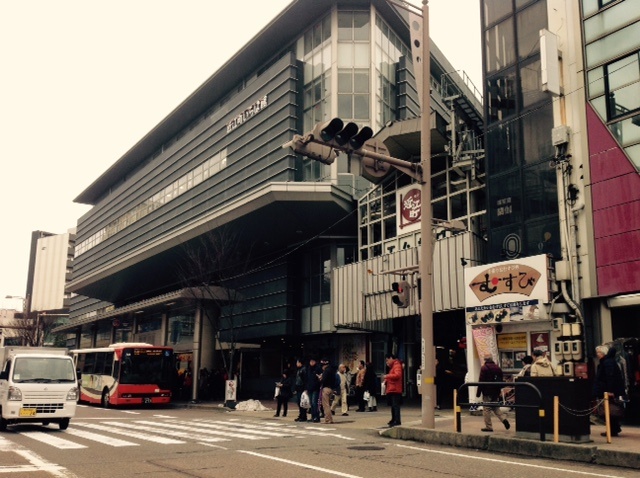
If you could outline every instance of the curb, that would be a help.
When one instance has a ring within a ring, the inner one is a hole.
[[[525,439],[480,435],[472,435],[459,433],[418,428],[412,428],[400,426],[380,431],[380,435],[389,438],[414,441],[423,443],[474,449],[492,452],[579,462],[636,469],[640,469],[640,454],[611,450],[604,450],[594,445],[589,446],[560,443],[534,441]]]

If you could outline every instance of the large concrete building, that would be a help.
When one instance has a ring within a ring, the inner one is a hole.
[[[220,351],[236,346],[241,395],[266,395],[289,357],[322,354],[353,367],[359,359],[370,361],[382,373],[384,352],[400,351],[411,364],[407,377],[417,371],[416,306],[403,310],[391,306],[391,276],[375,274],[368,299],[381,307],[363,307],[362,289],[353,289],[354,272],[369,264],[378,273],[394,262],[415,266],[421,235],[398,218],[396,209],[416,181],[394,169],[375,186],[361,176],[359,164],[343,155],[330,165],[304,159],[281,147],[295,135],[310,130],[315,124],[336,117],[372,127],[394,156],[419,161],[419,103],[413,64],[408,11],[381,0],[295,0],[218,71],[79,195],[75,201],[93,206],[78,222],[73,277],[67,289],[73,293],[70,322],[56,330],[67,334],[69,347],[101,346],[123,339],[173,345],[180,368],[229,367]],[[455,219],[465,223],[471,232],[454,237],[440,230],[439,242],[452,244],[438,253],[439,273],[448,275],[442,282],[442,325],[435,328],[440,339],[454,343],[465,334],[459,257],[475,258],[483,250],[481,235],[486,233],[482,149],[478,141],[483,125],[480,94],[432,43],[430,84],[432,88],[431,127],[435,216],[438,224]],[[340,267],[359,264],[348,272]],[[447,314],[457,309],[456,321]]]

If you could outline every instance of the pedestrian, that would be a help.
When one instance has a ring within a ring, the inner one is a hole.
[[[516,378],[531,376],[531,368],[534,360],[532,356],[527,355],[522,358],[522,360],[523,366],[516,376]]]
[[[302,359],[297,359],[296,364],[295,386],[296,396],[296,402],[298,406],[299,411],[298,416],[294,421],[301,422],[307,422],[307,409],[302,407],[300,401],[303,393],[306,387],[307,377],[307,368],[304,364]]]
[[[484,355],[484,363],[480,370],[479,382],[503,382],[503,373],[500,367],[494,362],[491,354]],[[494,407],[483,404],[483,409],[484,427],[480,431],[487,432],[493,432],[491,413],[493,412],[496,416],[503,424],[508,431],[511,426],[505,414],[500,409],[500,407]],[[501,389],[501,385],[482,385],[477,388],[476,396],[479,397],[482,393],[482,401],[486,403],[491,403],[498,402]]]
[[[365,367],[364,385],[365,393],[368,392],[368,400],[365,400],[367,408],[367,411],[372,412],[378,411],[377,410],[378,380],[372,363],[368,362]]]
[[[288,403],[292,395],[293,391],[294,382],[291,370],[287,368],[283,371],[281,381],[276,383],[276,387],[280,390],[277,396],[277,409],[275,417],[279,417],[282,409],[282,416],[286,418],[288,410]]]
[[[403,376],[404,376],[402,363],[400,361],[394,354],[388,354],[386,357],[386,364],[389,370],[387,374],[383,376],[383,380],[386,386],[386,394],[390,403],[391,409],[391,420],[387,423],[391,427],[401,425],[401,411],[403,387]]]
[[[331,411],[331,397],[336,387],[336,370],[330,363],[328,359],[322,359],[321,361],[322,373],[320,379],[320,384],[322,408],[324,412],[324,423],[333,423],[333,417]]]
[[[365,386],[365,382],[366,366],[364,360],[360,360],[358,364],[358,369],[356,373],[355,388],[355,398],[358,405],[356,412],[365,412],[365,402],[364,398]]]
[[[539,349],[533,350],[533,357],[534,361],[531,366],[530,375],[533,377],[552,377],[556,375],[553,364],[548,359],[545,352]]]
[[[321,370],[314,357],[310,357],[308,366],[306,387],[305,389],[309,395],[312,421],[316,423],[320,422],[320,416],[318,404],[320,385]]]
[[[611,405],[612,399],[624,396],[626,394],[624,377],[616,359],[616,352],[615,348],[605,345],[601,345],[596,348],[596,354],[599,360],[596,372],[593,391],[594,398],[598,400],[603,399],[605,393],[608,393]],[[620,419],[611,412],[610,417],[611,436],[618,436],[621,432]],[[600,435],[606,436],[606,431]]]
[[[332,404],[331,409],[331,413],[335,416],[335,411],[339,403],[341,407],[342,416],[348,416],[348,392],[349,386],[347,373],[347,368],[344,364],[340,364],[338,368],[338,377],[340,381],[339,386],[337,383],[336,385],[338,389],[336,396]]]

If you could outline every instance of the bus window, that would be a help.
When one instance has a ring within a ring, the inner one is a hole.
[[[112,375],[113,367],[113,363],[114,353],[112,352],[107,352],[106,355],[105,361],[104,374],[110,376]]]
[[[82,373],[86,373],[90,374],[94,373],[95,368],[96,354],[97,353],[88,353],[83,355],[85,355],[84,363],[84,367],[82,369]]]

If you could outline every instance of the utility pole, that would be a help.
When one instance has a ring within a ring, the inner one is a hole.
[[[422,343],[422,383],[420,387],[422,399],[421,410],[422,427],[435,429],[435,357],[433,327],[432,277],[432,266],[433,246],[431,226],[432,220],[430,172],[431,173],[430,157],[431,153],[430,128],[431,109],[430,80],[430,52],[428,0],[423,0],[422,11],[423,20],[422,31],[422,65],[421,120],[421,168],[422,172],[421,191],[421,254],[419,268],[421,279],[421,302],[420,306]]]

